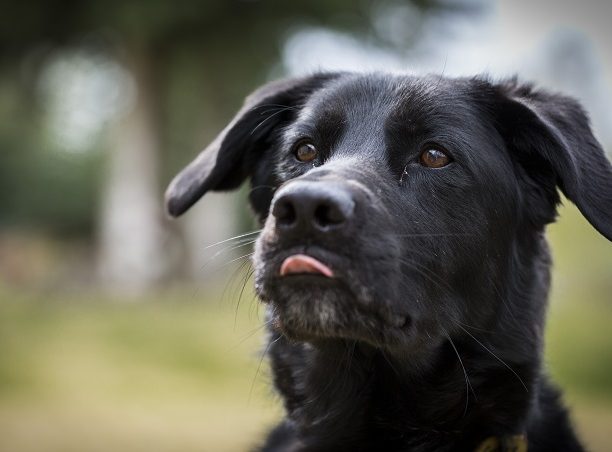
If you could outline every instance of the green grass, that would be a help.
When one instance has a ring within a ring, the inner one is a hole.
[[[612,402],[612,331],[610,327],[612,319],[612,244],[594,231],[574,206],[569,205],[562,210],[559,221],[548,229],[552,244],[554,260],[552,300],[548,324],[547,357],[553,373],[561,383],[580,390],[582,394]]]
[[[265,364],[258,370],[264,333],[251,294],[245,294],[237,312],[231,295],[222,302],[215,302],[219,295],[197,291],[168,292],[145,300],[113,300],[107,297],[78,294],[67,296],[26,293],[0,289],[0,451],[30,452],[135,451],[247,451],[281,415],[280,402],[272,398]],[[574,209],[565,209],[560,224],[551,228],[556,265],[554,275],[555,283],[547,333],[547,366],[563,388],[579,429],[592,451],[612,451],[612,438],[609,433],[612,422],[612,247],[586,224]]]
[[[190,294],[170,294],[155,300],[122,302],[102,299],[84,300],[80,297],[65,299],[17,296],[4,293],[0,298],[0,451],[80,451],[111,450],[184,451],[197,450],[224,451],[247,450],[280,415],[278,404],[270,395],[265,366],[257,372],[263,335],[256,330],[260,323],[246,299],[237,316],[231,303],[223,305],[198,301]]]

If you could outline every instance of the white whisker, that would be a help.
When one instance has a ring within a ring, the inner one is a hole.
[[[260,233],[263,229],[260,229],[256,230],[239,235],[211,244],[205,247],[204,249],[208,249],[230,241],[235,240],[256,234]]]
[[[451,337],[447,332],[446,336],[455,352],[458,358],[460,364],[462,368],[466,384],[466,401],[463,416],[465,417],[467,413],[469,402],[469,394],[470,388],[476,400],[476,396],[474,390],[470,382],[466,369],[458,351]]]

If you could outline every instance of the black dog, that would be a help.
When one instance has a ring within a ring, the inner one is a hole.
[[[326,73],[268,84],[251,95],[240,112],[211,145],[172,182],[167,194],[168,210],[174,217],[183,213],[207,191],[235,189],[249,176],[253,187],[249,200],[264,227],[255,250],[256,291],[267,305],[271,323],[269,353],[275,384],[284,401],[287,419],[270,434],[264,451],[526,451],[581,451],[557,392],[542,371],[542,342],[549,281],[550,258],[543,231],[555,218],[559,187],[600,233],[612,240],[612,168],[590,130],[586,114],[574,100],[510,81],[498,84],[481,78],[457,79],[370,74]]]

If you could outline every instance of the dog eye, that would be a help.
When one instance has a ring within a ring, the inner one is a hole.
[[[297,160],[301,162],[311,162],[317,157],[318,153],[314,145],[306,141],[302,141],[297,144],[294,151],[294,154]]]
[[[422,152],[419,158],[420,164],[426,167],[431,168],[439,168],[443,167],[447,165],[452,161],[448,154],[441,150],[433,148],[426,150]]]

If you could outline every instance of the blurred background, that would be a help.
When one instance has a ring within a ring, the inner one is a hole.
[[[245,192],[209,195],[177,222],[166,219],[161,199],[169,179],[218,133],[251,90],[269,79],[327,69],[382,70],[453,75],[485,73],[498,78],[514,75],[578,97],[591,114],[595,133],[607,149],[612,149],[612,3],[606,1],[444,0],[294,0],[290,1],[224,0],[46,0],[0,1],[0,376],[0,451],[240,451],[256,445],[281,414],[280,403],[273,397],[262,349],[261,313],[251,290],[249,256],[251,239],[214,244],[256,228],[245,205]],[[582,435],[592,451],[612,451],[612,245],[590,227],[568,202],[560,211],[560,222],[549,229],[555,261],[554,282],[548,326],[546,360],[549,371],[566,390],[566,400]]]

